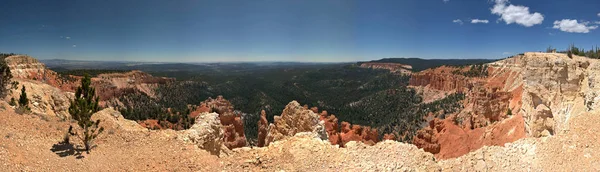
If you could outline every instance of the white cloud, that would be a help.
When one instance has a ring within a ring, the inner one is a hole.
[[[68,36],[64,38],[68,40],[72,38]]]
[[[550,32],[548,33],[550,36],[554,36],[555,34]]]
[[[600,17],[600,13],[598,13],[597,16]]]
[[[487,20],[473,19],[472,18],[471,23],[475,23],[473,24],[478,23],[485,23],[486,24],[490,22]]]
[[[73,48],[77,47],[77,45],[72,45]]]
[[[463,24],[463,21],[459,19],[456,19],[451,22],[456,23],[457,23],[461,25]]]
[[[506,22],[506,24],[510,24],[515,23],[526,27],[530,27],[534,25],[541,24],[544,19],[543,15],[537,12],[530,14],[529,7],[523,6],[517,6],[509,4],[508,0],[495,0],[495,5],[491,10],[492,14],[495,14],[501,17],[498,19]]]
[[[444,3],[447,3],[451,0],[443,0]],[[600,14],[599,13],[599,15],[600,15]]]
[[[598,28],[598,26],[588,26],[589,24],[589,22],[581,22],[581,23],[576,20],[566,19],[564,19],[560,21],[555,21],[554,24],[553,28],[556,29],[558,29],[565,32],[576,33],[589,33],[590,31]]]
[[[597,24],[600,24],[600,21],[596,21],[593,23]]]

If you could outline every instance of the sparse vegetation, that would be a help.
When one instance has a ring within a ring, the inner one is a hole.
[[[98,103],[98,97],[94,97],[95,93],[95,89],[91,85],[91,79],[89,75],[85,75],[81,81],[81,86],[77,88],[74,99],[71,103],[71,106],[69,108],[69,112],[72,116],[73,119],[77,121],[77,123],[80,128],[79,132],[76,131],[72,132],[70,128],[69,134],[77,136],[81,139],[85,147],[85,149],[88,153],[94,147],[93,142],[104,130],[104,128],[99,126],[100,120],[92,121],[91,118],[94,113],[100,110]]]
[[[488,69],[487,65],[483,64],[477,64],[475,65],[471,65],[468,71],[464,72],[461,71],[462,67],[461,69],[454,70],[452,73],[454,74],[461,75],[468,77],[484,77],[488,76]]]
[[[555,53],[556,52],[556,48],[554,48],[551,46],[550,46],[546,49],[546,53]]]
[[[567,54],[570,58],[573,58],[573,55],[582,56],[595,59],[600,59],[600,47],[596,46],[593,46],[590,50],[586,51],[585,49],[577,47],[573,44],[570,44],[567,50],[559,52],[559,53],[563,53]]]
[[[27,114],[31,113],[31,110],[28,105],[29,105],[29,100],[27,97],[26,90],[24,86],[23,86],[21,90],[21,94],[18,102],[18,106],[15,112],[19,114]],[[12,100],[14,100],[13,98]]]
[[[18,101],[20,107],[23,107],[28,108],[29,103],[29,99],[27,98],[26,89],[24,85],[21,90],[21,94],[19,99],[19,103]]]

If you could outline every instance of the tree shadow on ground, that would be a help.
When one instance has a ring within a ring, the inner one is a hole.
[[[71,143],[62,141],[56,144],[54,144],[50,150],[55,153],[60,157],[75,156],[77,160],[85,157],[81,154],[86,150],[84,149],[78,148],[72,144]]]

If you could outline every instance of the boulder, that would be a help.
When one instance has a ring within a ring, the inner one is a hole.
[[[190,129],[181,132],[178,137],[179,139],[187,142],[191,142],[197,145],[198,147],[207,151],[214,155],[220,155],[224,148],[227,149],[223,144],[223,140],[224,136],[223,127],[220,122],[219,114],[215,113],[202,113],[197,116],[195,123]]]
[[[121,114],[121,113],[117,111],[112,108],[106,108],[93,114],[91,118],[94,121],[99,120],[101,121],[100,126],[106,128],[104,129],[108,131],[112,130],[129,131],[147,131],[147,129],[134,121],[125,119]]]
[[[289,137],[301,132],[310,132],[319,133],[319,130],[324,132],[324,127],[319,126],[319,116],[311,110],[307,108],[302,106],[296,101],[291,101],[285,108],[280,116],[274,116],[274,123],[270,125],[265,145],[269,145],[269,143]]]

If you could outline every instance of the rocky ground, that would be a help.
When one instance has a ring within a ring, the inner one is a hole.
[[[577,116],[570,121],[572,128],[567,131],[551,137],[522,139],[514,143],[508,143],[505,147],[487,146],[458,158],[443,160],[438,160],[431,154],[413,145],[390,141],[383,141],[371,147],[358,142],[349,142],[344,149],[321,140],[313,133],[300,133],[293,137],[271,143],[267,148],[246,147],[223,153],[218,156],[209,153],[190,143],[177,139],[178,133],[172,130],[150,131],[128,122],[109,110],[102,117],[107,130],[97,141],[98,146],[89,153],[78,153],[77,148],[58,144],[63,138],[69,123],[64,121],[49,119],[43,119],[35,115],[17,115],[3,101],[0,116],[0,168],[10,171],[281,171],[406,171],[589,171],[600,171],[600,155],[599,130],[596,126],[600,118],[600,113],[591,113]],[[74,138],[72,143],[79,143]]]

